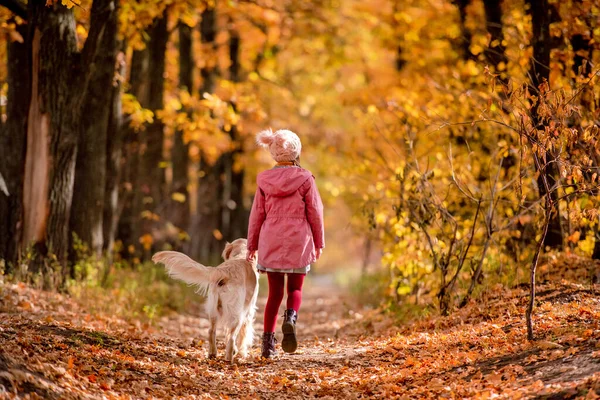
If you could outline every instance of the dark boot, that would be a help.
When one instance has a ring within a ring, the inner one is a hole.
[[[283,336],[282,345],[284,352],[289,353],[294,353],[298,347],[297,343],[296,334],[296,330],[297,312],[292,309],[286,309],[284,316],[284,321],[282,327]]]
[[[277,341],[275,337],[275,333],[271,332],[264,332],[262,339],[262,351],[261,356],[265,358],[270,358],[276,354],[275,345]]]

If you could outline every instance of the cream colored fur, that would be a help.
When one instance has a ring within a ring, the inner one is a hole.
[[[249,349],[252,345],[254,334],[253,324],[255,316],[258,291],[258,274],[256,270],[256,260],[252,263],[246,261],[247,248],[245,239],[237,239],[231,243],[227,243],[222,255],[225,261],[217,267],[207,267],[194,261],[182,253],[171,251],[164,251],[156,253],[152,258],[153,262],[164,264],[170,276],[174,278],[198,287],[198,292],[207,296],[205,307],[210,322],[209,335],[209,357],[213,358],[217,356],[216,339],[216,329],[219,324],[224,325],[226,332],[226,360],[232,362],[238,351],[241,357],[246,357]]]

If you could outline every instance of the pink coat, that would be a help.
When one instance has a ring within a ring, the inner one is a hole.
[[[250,216],[248,234],[248,251],[258,250],[258,263],[264,267],[276,269],[288,269],[305,267],[316,260],[315,249],[324,248],[323,206],[313,175],[307,170],[296,167],[282,167],[265,171],[259,174],[257,180],[258,185]]]

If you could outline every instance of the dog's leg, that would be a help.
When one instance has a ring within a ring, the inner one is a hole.
[[[247,335],[249,334],[248,329],[248,322],[246,319],[243,323],[238,336],[237,339],[237,348],[238,346],[240,356],[244,358],[247,357],[248,352]]]
[[[244,321],[240,320],[233,324],[227,336],[226,355],[226,361],[233,363],[235,355],[239,352],[236,344],[237,338],[242,327]]]
[[[211,358],[216,358],[217,356],[216,338],[217,318],[215,317],[210,317],[209,339],[209,350],[208,357]]]

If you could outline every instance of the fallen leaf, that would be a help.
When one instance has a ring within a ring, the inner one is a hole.
[[[564,347],[563,346],[557,343],[552,342],[548,341],[539,341],[536,343],[538,348],[545,350],[557,349],[561,349]]]

